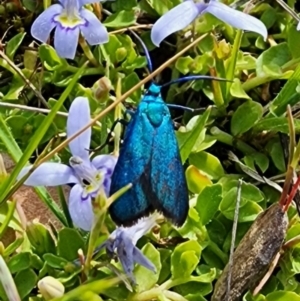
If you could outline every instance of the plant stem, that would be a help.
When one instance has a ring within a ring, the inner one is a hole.
[[[236,68],[237,59],[240,46],[242,38],[243,32],[242,30],[237,30],[236,37],[235,37],[233,46],[232,50],[229,64],[226,78],[233,81]],[[225,99],[227,103],[229,102],[230,94],[230,88],[232,84],[231,82],[227,82],[226,87],[226,94]]]
[[[99,63],[94,56],[84,38],[80,35],[79,39],[79,43],[82,48],[83,51],[85,55],[92,64],[97,67],[99,66]]]
[[[216,243],[210,240],[208,245],[207,248],[209,249],[222,260],[222,262],[226,265],[228,261],[228,257],[226,253],[222,251]]]

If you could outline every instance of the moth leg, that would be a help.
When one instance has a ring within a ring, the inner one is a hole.
[[[115,120],[110,130],[110,131],[107,136],[105,142],[101,145],[93,149],[88,149],[89,151],[93,151],[93,152],[97,151],[101,151],[109,142],[112,137],[112,134],[115,128],[118,123],[122,124],[123,126],[127,126],[129,122],[124,119],[119,119],[119,118]]]
[[[125,114],[129,114],[132,118],[135,113],[135,111],[131,109],[126,109],[126,110]]]

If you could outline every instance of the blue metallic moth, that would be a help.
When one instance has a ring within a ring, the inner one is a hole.
[[[129,123],[125,132],[123,146],[120,151],[120,156],[113,172],[110,193],[111,195],[126,185],[132,182],[132,187],[122,195],[110,206],[109,211],[112,218],[117,224],[128,226],[133,224],[141,217],[148,215],[156,210],[162,214],[177,226],[181,226],[186,219],[189,208],[189,198],[187,184],[184,169],[182,165],[177,139],[173,128],[173,124],[170,112],[168,106],[161,97],[161,88],[174,83],[197,79],[204,79],[225,80],[223,79],[207,76],[190,76],[188,77],[180,78],[162,86],[152,83],[140,102]],[[150,71],[152,71],[152,66],[149,54],[144,44],[140,40],[146,54]],[[171,107],[182,107],[174,105],[168,105]]]

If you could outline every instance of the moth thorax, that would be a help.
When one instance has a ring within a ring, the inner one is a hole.
[[[148,93],[154,96],[159,96],[161,92],[161,87],[157,85],[154,83],[152,83],[148,90]]]
[[[165,109],[165,105],[160,103],[149,103],[148,105],[147,112],[147,116],[151,124],[156,127],[160,126],[163,120],[163,118],[167,113],[167,111]]]

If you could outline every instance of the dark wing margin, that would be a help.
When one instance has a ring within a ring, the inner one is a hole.
[[[123,146],[120,151],[120,155],[113,174],[110,191],[110,195],[111,195],[126,185],[132,183],[133,186],[126,192],[122,195],[110,206],[109,211],[112,219],[119,225],[129,226],[135,223],[139,218],[149,214],[153,209],[151,205],[148,201],[143,188],[150,184],[148,168],[150,163],[151,153],[151,145],[152,145],[155,132],[152,125],[141,111],[140,107],[138,107],[127,128],[125,135]]]
[[[177,141],[170,116],[166,115],[161,126],[156,129],[156,137],[153,143],[151,163],[151,182],[152,190],[156,197],[152,199],[153,207],[164,214],[168,218],[176,225],[181,226],[186,219],[188,213],[189,205],[188,190],[184,170],[182,164]]]

